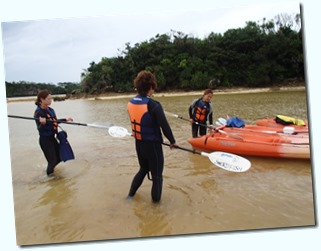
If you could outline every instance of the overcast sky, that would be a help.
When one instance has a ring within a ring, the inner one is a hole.
[[[153,38],[157,34],[168,33],[172,30],[179,31],[202,39],[211,32],[222,33],[229,29],[244,27],[247,21],[259,21],[264,17],[270,20],[280,13],[295,14],[300,12],[299,2],[290,1],[285,3],[253,5],[231,8],[210,9],[182,11],[171,11],[149,12],[133,14],[112,15],[101,17],[38,20],[9,22],[2,22],[2,33],[4,54],[5,76],[6,81],[24,81],[49,83],[68,82],[79,82],[81,72],[88,67],[90,62],[94,61],[98,63],[102,57],[113,57],[118,55],[128,41],[132,45]]]

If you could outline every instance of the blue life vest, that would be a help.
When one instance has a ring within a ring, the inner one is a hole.
[[[133,135],[137,140],[148,141],[158,141],[162,142],[162,138],[160,128],[153,119],[149,110],[148,109],[148,102],[152,102],[149,97],[144,97],[139,95],[129,100],[127,108],[129,114]]]

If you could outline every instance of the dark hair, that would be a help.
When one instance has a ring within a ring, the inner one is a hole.
[[[139,72],[134,80],[134,86],[139,94],[145,97],[150,89],[151,87],[154,91],[157,87],[157,82],[156,78],[150,71],[144,70]]]
[[[213,94],[213,91],[211,89],[208,89],[204,90],[204,91],[203,95],[212,94]]]
[[[37,99],[35,102],[35,105],[40,106],[41,104],[41,99],[43,99],[47,98],[48,95],[51,94],[48,90],[44,89],[46,90],[41,90],[38,92]]]

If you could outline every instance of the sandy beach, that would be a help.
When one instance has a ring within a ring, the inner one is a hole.
[[[257,93],[261,92],[284,91],[302,91],[306,90],[306,85],[301,85],[299,86],[292,86],[260,88],[233,88],[213,90],[215,95],[233,94],[240,93]],[[109,100],[114,99],[129,98],[136,94],[135,92],[127,93],[115,93],[109,92],[111,93],[107,93],[96,95],[82,95],[72,96],[68,99],[76,99],[97,100]],[[171,91],[169,92],[157,92],[152,96],[157,97],[166,97],[185,96],[189,96],[202,95],[203,91]],[[15,97],[7,98],[7,103],[9,102],[28,101],[32,101],[36,99],[36,96],[30,96],[28,97]],[[54,99],[59,98],[62,102],[67,95],[53,95]],[[58,99],[54,101],[59,101]]]
[[[306,89],[306,87],[304,86],[296,86],[294,87],[286,87],[264,88],[235,88],[225,89],[213,90],[215,96],[216,95],[226,94],[245,93],[257,93],[262,92],[283,91],[301,91]],[[155,92],[153,96],[156,97],[168,97],[185,96],[189,96],[202,95],[204,91],[174,91],[172,92],[158,92],[160,93]],[[98,100],[105,100],[121,98],[129,98],[136,94],[137,93],[131,93],[121,94],[117,93],[103,94],[90,97],[85,97],[85,99]]]

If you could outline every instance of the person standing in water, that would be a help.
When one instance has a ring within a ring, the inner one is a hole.
[[[202,136],[206,134],[206,125],[208,119],[210,125],[208,126],[213,126],[213,111],[211,101],[213,95],[213,91],[210,89],[206,89],[204,92],[202,97],[194,100],[193,101],[189,107],[188,111],[189,113],[190,121],[192,125],[192,137],[195,138],[199,136]],[[198,124],[202,124],[202,126],[200,125]]]
[[[38,94],[35,104],[37,107],[34,113],[34,116],[39,134],[39,143],[45,157],[48,162],[46,172],[49,177],[54,177],[54,168],[60,163],[59,148],[59,144],[56,138],[56,134],[58,133],[58,123],[63,122],[70,122],[74,120],[71,118],[57,119],[55,111],[50,106],[52,102],[52,98],[51,93],[47,90],[41,90]]]
[[[134,86],[138,93],[138,95],[131,99],[128,103],[127,110],[128,110],[132,131],[132,135],[135,139],[135,144],[137,156],[139,164],[139,170],[134,177],[129,191],[128,198],[133,197],[147,175],[151,172],[152,180],[151,196],[153,202],[159,202],[161,198],[163,182],[164,156],[162,146],[163,141],[162,132],[169,141],[171,149],[177,147],[172,131],[166,118],[161,104],[151,98],[157,86],[156,77],[151,72],[143,70],[145,71],[140,71],[134,80]]]

